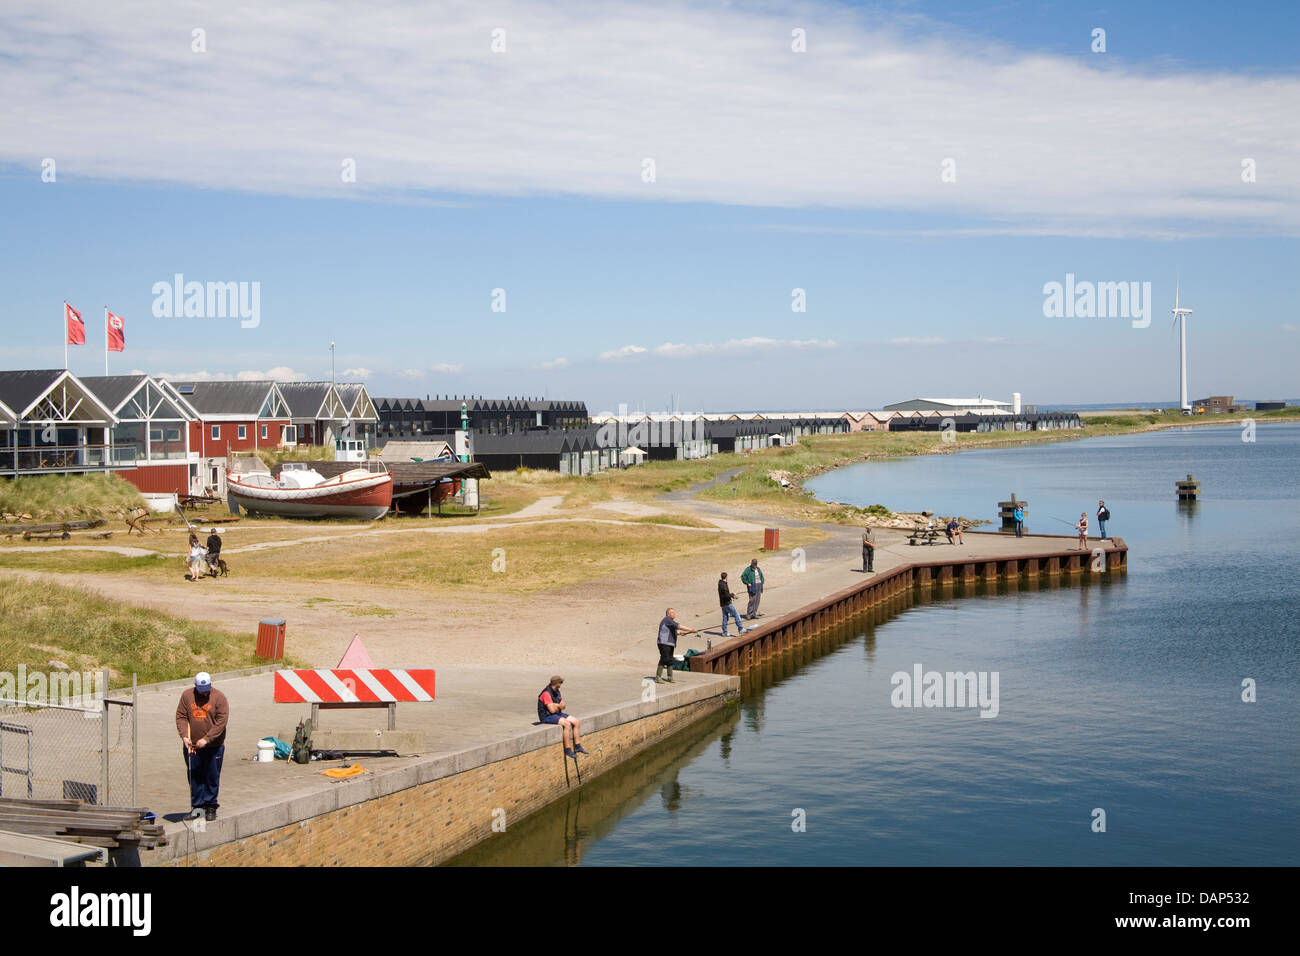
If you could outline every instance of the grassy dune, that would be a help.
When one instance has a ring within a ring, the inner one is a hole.
[[[47,475],[0,479],[0,512],[15,515],[31,514],[33,521],[53,521],[105,517],[145,504],[139,493],[129,482],[114,474],[90,475]]]
[[[41,581],[28,581],[5,577],[0,584],[0,669],[13,672],[21,664],[32,670],[48,670],[50,661],[59,660],[75,671],[109,668],[112,686],[129,685],[132,672],[142,684],[174,679],[205,670],[217,672],[262,664],[254,655],[255,633],[236,636],[157,611],[126,605],[74,587]]]

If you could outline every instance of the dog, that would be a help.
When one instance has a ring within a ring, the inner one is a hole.
[[[208,563],[208,572],[212,577],[227,576],[229,572],[228,565],[224,558],[218,556],[214,559],[209,556]]]

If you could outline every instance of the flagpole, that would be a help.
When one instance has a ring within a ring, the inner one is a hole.
[[[69,364],[68,341],[69,336],[67,303],[64,299],[64,311],[63,315],[65,360],[65,371],[68,370]]]
[[[105,376],[109,375],[108,374],[108,317],[109,313],[106,305],[104,309],[105,349],[104,353],[105,363]]]

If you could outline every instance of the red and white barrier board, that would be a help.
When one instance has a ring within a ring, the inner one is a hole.
[[[274,701],[278,703],[383,703],[432,701],[435,695],[435,671],[431,669],[357,669],[282,670],[274,674]]]

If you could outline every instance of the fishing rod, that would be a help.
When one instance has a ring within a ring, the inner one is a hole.
[[[1045,515],[1048,517],[1059,522],[1066,524],[1071,527],[1076,527],[1079,522],[1072,522],[1050,515]]]

